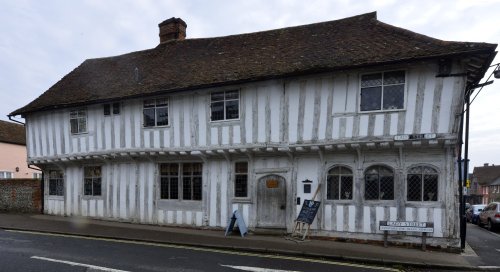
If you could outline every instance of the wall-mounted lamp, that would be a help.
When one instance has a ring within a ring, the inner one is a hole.
[[[16,172],[19,172],[19,167],[17,167],[15,168]]]
[[[495,78],[498,79],[500,79],[500,70],[498,66],[496,70],[495,69],[493,73]]]

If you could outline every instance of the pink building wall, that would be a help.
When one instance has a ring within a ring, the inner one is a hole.
[[[26,146],[6,143],[0,142],[0,172],[6,171],[12,173],[14,178],[18,178],[29,179],[33,178],[33,173],[40,173],[42,172],[28,168],[27,161],[27,155]],[[16,167],[19,167],[19,172],[16,171]]]

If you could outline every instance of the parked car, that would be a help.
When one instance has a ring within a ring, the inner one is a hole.
[[[472,222],[470,223],[476,224],[478,223],[479,213],[487,206],[484,204],[477,204],[475,205],[471,205],[471,206],[466,212],[466,218],[467,222]]]
[[[478,225],[482,226],[485,225],[489,230],[493,230],[500,225],[500,202],[493,202],[487,205],[481,212],[480,211]]]

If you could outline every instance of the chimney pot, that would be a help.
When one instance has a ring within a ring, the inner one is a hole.
[[[160,44],[173,40],[184,40],[186,37],[186,31],[187,25],[182,19],[173,17],[171,18],[166,20],[162,22],[157,26],[159,26],[159,30]]]

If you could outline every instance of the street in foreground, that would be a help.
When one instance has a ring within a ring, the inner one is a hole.
[[[148,243],[79,237],[26,232],[8,231],[0,230],[0,266],[3,271],[260,271],[394,271],[400,271],[393,268],[319,260],[263,254],[248,253],[223,250]]]

